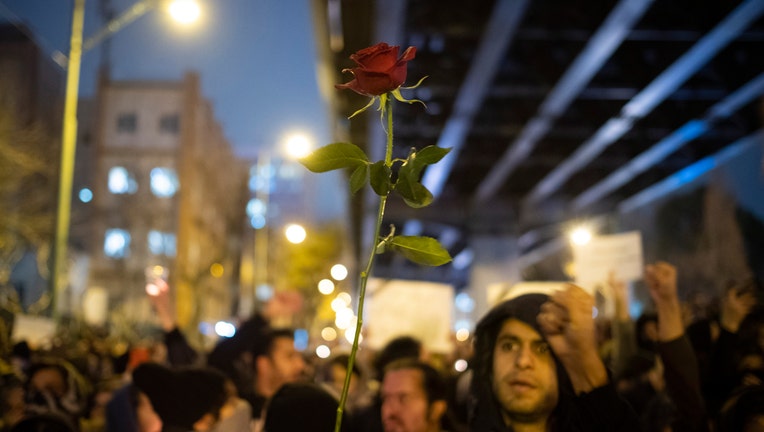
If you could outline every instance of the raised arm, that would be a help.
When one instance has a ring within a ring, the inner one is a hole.
[[[593,315],[594,299],[584,289],[568,283],[565,290],[559,291],[550,296],[550,301],[542,305],[538,320],[550,346],[557,356],[568,374],[576,394],[587,392],[608,383],[608,376],[605,366],[600,357],[597,348]]]
[[[677,273],[675,267],[665,262],[659,262],[653,265],[647,265],[645,273],[645,281],[658,313],[658,329],[659,339],[658,350],[664,365],[664,375],[667,390],[678,411],[679,416],[672,425],[674,431],[708,431],[708,421],[701,392],[697,359],[688,338],[685,336],[681,313],[681,308],[677,293]]]
[[[587,431],[597,432],[606,431],[636,432],[640,430],[638,418],[629,404],[618,395],[609,378],[606,368],[597,351],[593,314],[594,300],[586,291],[576,285],[567,285],[566,289],[550,296],[550,301],[543,305],[538,321],[550,346],[566,371],[577,396],[575,400],[575,415]]]

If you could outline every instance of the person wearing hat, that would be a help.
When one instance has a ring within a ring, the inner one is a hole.
[[[155,363],[143,363],[133,371],[133,384],[148,397],[153,409],[162,421],[162,432],[176,432],[207,431],[219,420],[220,412],[228,397],[226,389],[226,379],[223,374],[211,368],[203,367],[193,367],[181,368],[174,370]]]
[[[263,432],[324,432],[334,430],[338,405],[338,401],[325,389],[319,385],[305,382],[295,382],[282,385],[279,389],[267,403],[263,428]],[[343,423],[342,431],[346,430]]]
[[[639,431],[638,418],[627,402],[619,397],[597,350],[593,313],[594,299],[579,286],[567,284],[564,289],[548,294],[530,293],[505,301],[492,309],[478,324],[475,331],[475,357],[473,361],[474,376],[471,386],[471,430],[497,432],[516,431]]]

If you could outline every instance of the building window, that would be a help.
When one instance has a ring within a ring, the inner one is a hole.
[[[172,233],[168,233],[154,230],[151,230],[148,235],[148,246],[151,253],[155,255],[164,255],[170,257],[174,257],[176,254],[176,235]]]
[[[110,192],[114,194],[134,194],[137,190],[137,183],[131,173],[125,168],[120,166],[116,166],[109,169],[108,182],[108,187]]]
[[[171,114],[167,115],[163,115],[160,119],[159,126],[160,132],[166,133],[177,134],[179,130],[179,118],[177,114]]]
[[[151,170],[150,181],[151,189],[155,196],[163,198],[168,198],[173,196],[177,192],[178,186],[178,182],[177,175],[174,169],[165,167],[158,167]]]
[[[135,113],[123,113],[118,116],[117,121],[117,131],[121,133],[134,133],[137,127],[137,117]]]
[[[130,250],[130,244],[131,236],[126,230],[120,229],[107,229],[105,233],[104,248],[104,252],[107,257],[118,259],[126,258],[129,254]]]

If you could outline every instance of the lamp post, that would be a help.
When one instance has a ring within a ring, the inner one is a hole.
[[[76,116],[82,48],[82,36],[83,32],[85,0],[74,0],[69,54],[67,68],[67,76],[63,120],[61,158],[59,178],[59,187],[53,262],[53,269],[51,280],[53,284],[52,305],[54,317],[59,318],[61,297],[64,290],[63,270],[66,257],[71,211],[71,196],[75,155],[77,124]]]
[[[82,54],[107,37],[115,33],[158,5],[161,0],[141,0],[121,15],[108,23],[99,31],[83,43],[83,33],[85,0],[74,0],[65,92],[59,179],[58,202],[56,217],[56,226],[53,253],[53,265],[51,278],[52,288],[52,307],[54,318],[60,318],[61,300],[64,293],[66,282],[64,274],[64,265],[66,260],[71,212],[71,199],[76,149],[77,121],[77,108],[81,62]],[[198,8],[188,0],[180,0],[187,7],[196,9],[196,13],[190,14],[198,17]]]

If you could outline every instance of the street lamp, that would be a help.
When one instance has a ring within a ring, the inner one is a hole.
[[[305,239],[307,235],[305,228],[298,224],[289,224],[285,229],[285,235],[288,241],[293,244],[298,244],[302,243]]]
[[[56,234],[54,243],[53,268],[51,279],[53,291],[53,313],[58,319],[61,299],[65,283],[63,272],[67,249],[71,211],[71,200],[76,146],[77,120],[76,116],[79,87],[79,81],[82,52],[88,50],[107,37],[115,33],[159,4],[160,0],[141,0],[121,15],[110,22],[94,35],[83,43],[83,32],[85,0],[74,0],[65,92],[62,134],[62,141],[59,182],[58,204],[56,218]],[[188,5],[178,10],[187,10]],[[190,0],[181,0],[186,4]]]
[[[286,155],[294,159],[298,159],[308,155],[313,149],[314,146],[307,134],[300,133],[293,133],[286,138],[284,144]]]

